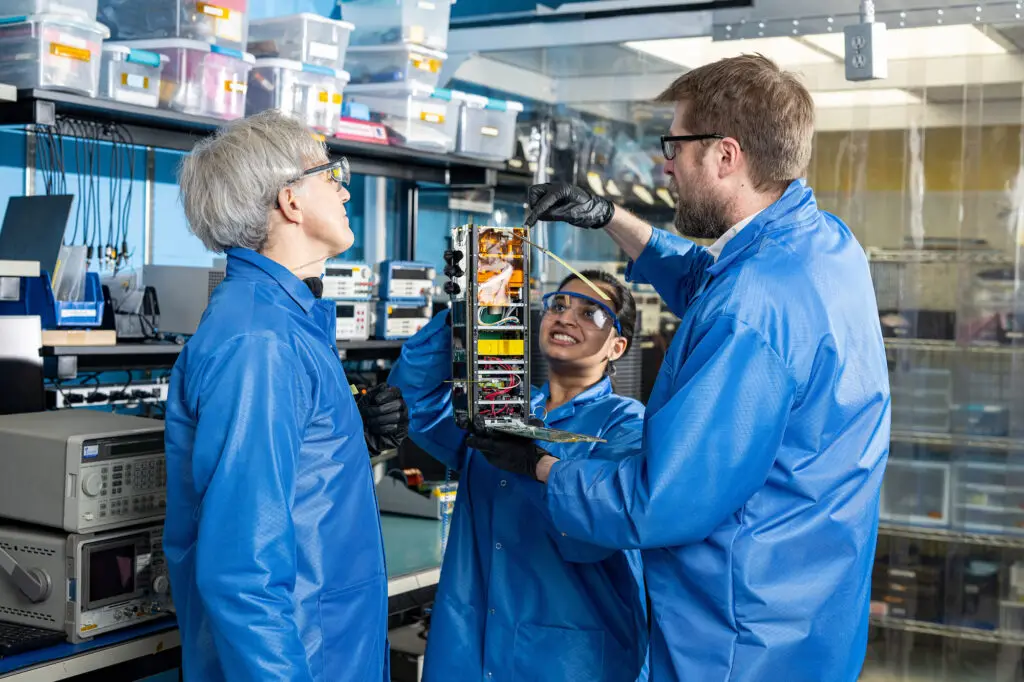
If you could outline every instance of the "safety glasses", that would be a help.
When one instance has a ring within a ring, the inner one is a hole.
[[[572,292],[554,292],[546,295],[542,298],[544,315],[561,316],[571,309],[579,324],[597,331],[614,328],[620,336],[622,332],[621,325],[615,313],[605,304],[588,296]]]
[[[725,139],[727,136],[720,134],[695,134],[692,135],[661,136],[661,142],[663,155],[666,160],[673,160],[677,153],[677,143],[710,140],[718,140]]]
[[[305,178],[316,175],[320,173],[327,173],[330,180],[335,181],[339,192],[342,186],[348,185],[351,179],[350,168],[347,158],[341,157],[336,161],[311,168],[305,171],[298,176],[287,183],[290,184],[300,181]]]

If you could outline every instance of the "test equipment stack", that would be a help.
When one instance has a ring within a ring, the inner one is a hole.
[[[369,265],[361,263],[333,263],[326,266],[323,281],[323,289],[322,298],[334,301],[336,305],[336,341],[365,341],[369,339],[373,323],[373,303],[374,271]]]
[[[41,633],[58,633],[72,644],[167,616],[173,609],[162,541],[166,499],[166,477],[163,422],[93,410],[66,410],[0,416],[0,479],[6,482],[0,500],[0,622],[0,634],[20,626]],[[17,653],[1,635],[0,649],[5,654]],[[31,636],[18,641],[21,649],[34,648]]]
[[[376,314],[376,338],[381,339],[405,339],[412,336],[427,324],[432,316],[432,307],[434,280],[436,272],[432,263],[414,261],[386,260],[378,265],[378,298]]]

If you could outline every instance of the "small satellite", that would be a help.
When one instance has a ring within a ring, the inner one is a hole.
[[[444,254],[446,282],[443,289],[451,298],[452,334],[452,401],[456,423],[462,428],[482,422],[489,430],[550,442],[605,442],[599,438],[531,425],[529,239],[526,227],[485,227],[472,224],[452,228],[449,248]]]

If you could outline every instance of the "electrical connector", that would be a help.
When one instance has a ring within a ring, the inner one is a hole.
[[[882,79],[888,78],[888,62],[886,48],[886,27],[884,23],[875,21],[875,9],[873,0],[862,0],[860,10],[860,23],[844,27],[845,43],[845,61],[846,79],[853,82]]]

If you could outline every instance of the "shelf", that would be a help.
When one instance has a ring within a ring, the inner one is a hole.
[[[999,631],[957,626],[945,625],[914,620],[872,616],[869,621],[871,625],[882,628],[973,641],[1024,646],[1024,633]]]
[[[965,544],[992,547],[1024,549],[1024,534],[1018,536],[1009,534],[995,533],[976,533],[967,531],[925,527],[891,523],[880,522],[878,532],[883,536],[960,544]]]
[[[944,352],[962,352],[974,354],[993,354],[1010,355],[1024,353],[1024,346],[1020,346],[996,344],[981,344],[961,345],[953,341],[943,340],[908,339],[886,338],[884,342],[886,348],[896,350],[906,350]]]
[[[0,95],[0,125],[55,125],[64,117],[121,125],[127,128],[136,145],[189,152],[199,139],[212,133],[225,124],[222,120],[115,102],[55,91],[33,89],[18,91],[17,102],[3,102]],[[531,184],[532,175],[526,172],[513,170],[504,162],[494,162],[396,147],[328,138],[327,144],[331,152],[348,157],[353,173],[457,186],[502,186],[524,188]]]
[[[45,346],[42,350],[42,356],[99,356],[122,355],[178,355],[184,346],[180,344],[168,343],[121,343],[110,346]]]
[[[892,430],[890,441],[897,442],[950,447],[965,447],[983,449],[1007,451],[1024,451],[1024,440],[1020,439],[961,435],[950,434]]]
[[[968,264],[1013,266],[1016,260],[998,251],[984,250],[971,251],[939,250],[893,250],[868,248],[866,252],[869,261],[873,263],[877,262],[935,264]]]

